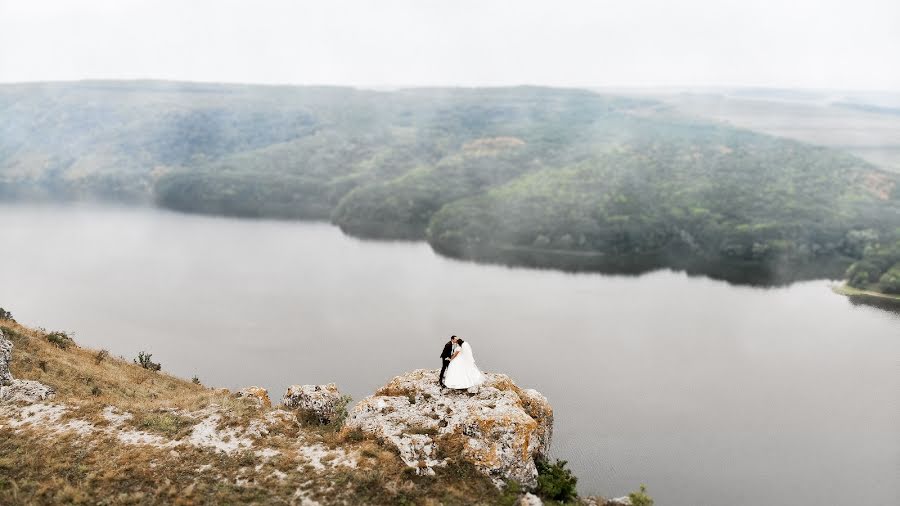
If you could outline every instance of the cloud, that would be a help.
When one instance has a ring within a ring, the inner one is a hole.
[[[578,86],[742,85],[829,88],[900,89],[900,67],[893,63],[900,51],[900,3],[895,0],[859,0],[851,3],[831,0],[761,1],[702,0],[562,1],[407,0],[349,1],[121,0],[52,1],[44,0],[0,1],[0,82],[97,78],[152,78],[235,82],[362,85],[491,85],[532,84]]]

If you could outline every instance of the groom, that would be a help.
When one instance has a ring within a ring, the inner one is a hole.
[[[439,374],[439,384],[441,387],[445,387],[444,382],[444,375],[447,368],[450,362],[450,358],[452,354],[452,347],[458,340],[457,336],[453,335],[447,343],[446,343],[440,356],[442,360],[442,367]]]

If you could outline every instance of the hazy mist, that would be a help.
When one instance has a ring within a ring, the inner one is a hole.
[[[546,394],[554,409],[553,456],[569,460],[582,494],[622,495],[646,482],[660,505],[892,504],[899,495],[897,294],[876,308],[859,301],[900,290],[900,0],[474,1],[0,0],[0,302],[24,324],[74,332],[76,343],[127,359],[147,350],[170,373],[214,387],[263,386],[276,402],[287,385],[335,382],[358,401],[404,370],[439,367],[439,350],[451,332],[470,340],[483,370],[504,373]],[[840,278],[856,290],[850,298],[834,293]]]
[[[891,90],[900,88],[900,3],[892,0],[864,0],[853,2],[822,0],[774,1],[694,0],[671,2],[664,0],[611,1],[378,1],[261,1],[205,0],[195,1],[91,0],[83,1],[0,1],[0,82],[97,78],[147,78],[208,81],[378,86],[403,85],[511,85],[600,86],[733,85]]]

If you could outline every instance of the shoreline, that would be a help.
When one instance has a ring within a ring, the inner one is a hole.
[[[892,302],[900,305],[900,295],[894,295],[875,291],[858,289],[858,288],[851,287],[844,282],[840,282],[831,285],[830,287],[833,292],[840,295],[851,297],[855,296],[860,297],[870,297],[880,300]]]

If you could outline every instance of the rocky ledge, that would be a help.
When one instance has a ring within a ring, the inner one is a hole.
[[[0,331],[0,431],[9,443],[40,453],[42,443],[101,449],[108,454],[96,461],[94,472],[112,477],[82,491],[86,494],[122,493],[116,469],[102,467],[107,457],[150,462],[150,466],[178,469],[172,476],[190,476],[190,485],[175,494],[223,494],[231,503],[259,497],[305,505],[402,502],[433,503],[431,497],[444,497],[448,503],[488,503],[515,499],[518,504],[539,505],[542,501],[533,493],[548,492],[538,481],[537,459],[549,460],[554,414],[546,398],[537,391],[520,388],[505,374],[487,373],[485,383],[466,392],[442,388],[437,385],[438,370],[415,370],[396,377],[347,412],[348,398],[334,384],[289,386],[280,405],[273,407],[266,389],[251,386],[235,392],[204,387],[89,350],[54,347],[42,333],[9,323],[25,357],[12,365],[13,345]],[[59,381],[58,377],[80,378],[89,370],[103,378],[103,388],[114,393],[85,400],[79,386]],[[24,471],[19,478],[33,498],[39,495],[43,465],[29,464],[19,452]],[[572,498],[580,504],[612,506],[632,504],[629,497],[607,500],[596,498]],[[462,465],[489,479],[453,482]],[[149,474],[140,479],[151,490],[170,490]],[[43,356],[55,375],[27,366]],[[153,396],[154,389],[172,393],[175,403]],[[12,366],[20,373],[31,373],[33,379],[14,379]],[[139,402],[132,399],[138,388],[151,398]],[[511,479],[523,487],[503,487]],[[168,499],[157,497],[148,502],[170,503]],[[128,392],[124,400],[116,392]]]
[[[537,473],[535,458],[548,458],[553,427],[553,410],[545,397],[535,390],[520,389],[507,375],[488,372],[485,384],[468,391],[459,391],[442,388],[437,384],[438,371],[420,369],[397,376],[371,396],[363,400],[352,409],[344,425],[344,431],[360,430],[397,449],[404,463],[416,469],[419,474],[434,474],[434,468],[446,465],[449,457],[463,457],[499,485],[509,478],[529,487],[536,485]]]
[[[31,380],[23,380],[13,378],[10,368],[10,364],[12,356],[13,344],[11,341],[6,339],[1,329],[0,331],[0,402],[4,401],[13,402],[36,402],[46,400],[50,398],[55,394],[53,389],[39,382]]]

